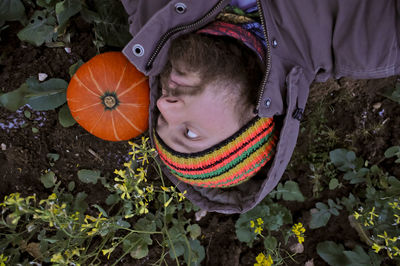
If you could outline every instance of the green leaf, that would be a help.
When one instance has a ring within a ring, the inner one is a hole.
[[[101,211],[102,215],[103,216],[107,218],[108,218],[108,215],[106,211],[100,206],[96,204],[95,204],[91,206],[95,207],[100,213]]]
[[[55,34],[54,30],[55,28],[55,18],[51,17],[47,17],[45,11],[35,11],[33,15],[30,19],[30,21],[28,25],[20,31],[18,32],[17,36],[21,41],[25,41],[34,45],[39,46],[43,44],[44,42],[48,42],[52,41],[53,37]]]
[[[96,184],[97,182],[101,177],[101,172],[98,170],[93,170],[83,169],[78,171],[78,177],[80,181],[87,184],[92,183],[92,184]]]
[[[172,259],[174,259],[184,254],[186,244],[184,239],[185,235],[185,233],[183,229],[180,225],[175,225],[168,229],[168,233],[169,237],[168,240],[169,250],[169,254]]]
[[[346,256],[343,256],[344,247],[340,244],[338,245],[335,243],[331,241],[324,241],[326,242],[318,243],[317,246],[317,252],[320,257],[326,262],[330,265],[334,266],[341,265],[341,266],[348,265],[350,262]]]
[[[201,227],[197,224],[192,224],[194,225],[189,225],[187,228],[187,230],[190,234],[191,239],[195,239],[201,235]]]
[[[322,203],[317,203],[316,205],[319,210],[316,212],[311,214],[310,228],[313,229],[319,228],[325,226],[328,222],[331,216],[331,213],[326,205]],[[323,206],[322,208],[320,207]]]
[[[39,129],[35,127],[32,127],[32,131],[35,135],[36,134],[39,132]]]
[[[389,148],[385,151],[384,155],[386,158],[390,158],[396,156],[400,157],[400,146],[393,146]]]
[[[152,232],[156,230],[156,225],[154,219],[152,219],[151,214],[149,214],[144,218],[140,218],[134,226],[134,229],[140,231],[145,231]],[[149,244],[151,244],[150,242]]]
[[[136,259],[140,259],[148,255],[148,246],[152,244],[152,240],[151,239],[150,234],[142,234],[134,233],[123,241],[123,250],[130,253],[131,257]],[[139,224],[141,220],[146,220],[145,218],[141,218],[138,222]],[[135,228],[135,230],[139,230],[137,229]]]
[[[44,7],[49,9],[53,8],[58,0],[36,0],[36,4],[39,6]]]
[[[184,254],[184,258],[187,265],[194,266],[201,265],[201,261],[205,258],[205,252],[204,248],[200,243],[200,241],[196,239],[197,240],[189,240],[189,243],[190,247],[186,248],[185,249]]]
[[[69,127],[75,124],[76,122],[76,121],[72,116],[69,108],[67,104],[64,104],[60,109],[58,114],[58,118],[60,123],[63,127]]]
[[[60,106],[66,102],[66,90],[69,84],[64,80],[56,78],[51,79],[40,84],[36,79],[30,78],[27,82],[29,89],[29,93],[25,97],[29,98],[27,103],[35,110],[40,111],[51,110],[56,108]]]
[[[271,236],[266,236],[264,239],[263,245],[264,243],[264,247],[267,251],[270,250],[275,250],[275,249],[277,246],[277,239],[275,237]]]
[[[390,99],[391,100],[396,102],[400,104],[400,83],[398,82],[394,88],[388,88],[382,95]]]
[[[351,213],[354,209],[357,203],[357,200],[351,192],[348,197],[343,197],[341,200],[341,204],[345,206],[346,210]]]
[[[47,153],[46,157],[51,161],[56,162],[58,159],[59,161],[60,155],[56,153],[55,153]]]
[[[56,181],[55,174],[53,171],[50,171],[40,177],[41,181],[45,188],[50,188],[54,186]]]
[[[263,218],[264,222],[264,226],[270,230],[271,231],[277,231],[285,224],[290,224],[292,223],[292,219],[291,212],[285,207],[277,203],[273,203],[268,205],[270,209],[270,213],[267,217]]]
[[[332,190],[336,189],[339,185],[339,180],[336,178],[334,178],[330,180],[329,185],[329,189]]]
[[[0,0],[0,20],[7,21],[18,21],[22,22],[26,19],[25,14],[25,10],[24,6],[21,1],[22,0]]]
[[[239,218],[236,222],[235,225],[236,231],[236,235],[239,241],[244,242],[252,248],[252,244],[256,237],[256,235],[254,232],[254,228],[251,228],[250,223],[251,220],[256,221],[258,217],[259,218],[262,218],[265,222],[270,214],[270,210],[269,206],[262,204],[260,204],[251,210],[245,213],[241,214]]]
[[[104,41],[107,45],[117,47],[124,47],[128,43],[131,38],[127,21],[128,19],[127,15],[120,1],[98,0],[94,2],[97,13],[96,15],[91,15],[86,17],[94,22],[95,27],[96,39]]]
[[[292,181],[287,181],[283,186],[281,185],[283,184],[279,183],[276,189],[270,193],[271,196],[280,199],[281,197],[285,200],[290,201],[296,201],[303,202],[305,199],[299,188],[298,184],[296,182]]]
[[[25,110],[24,112],[24,116],[29,119],[30,119],[32,115],[30,111],[29,110]]]
[[[86,199],[88,195],[84,192],[80,192],[75,196],[74,207],[74,211],[77,211],[81,213],[84,213],[88,207],[88,203],[87,205]]]
[[[116,203],[120,200],[120,196],[117,194],[112,194],[108,195],[108,196],[106,200],[106,204],[108,205],[112,205]]]
[[[69,67],[69,74],[72,79],[73,76],[79,68],[79,67],[83,65],[85,63],[80,59],[79,58],[78,62],[77,62]]]
[[[75,182],[74,181],[70,181],[72,182],[69,182],[68,187],[68,191],[72,192],[74,190],[75,186]]]
[[[25,82],[17,89],[8,93],[0,94],[0,106],[1,106],[9,110],[14,112],[27,103],[27,99],[25,98],[25,94],[26,94],[28,90],[28,86]]]
[[[347,259],[349,259],[350,263],[349,265],[353,266],[362,265],[371,265],[370,257],[369,256],[361,247],[357,245],[354,249],[353,251],[345,251],[343,252]]]
[[[355,154],[353,151],[349,151],[345,149],[337,149],[330,152],[329,155],[332,162],[340,171],[347,172],[347,171],[352,170],[356,168],[355,162],[356,158]]]
[[[58,22],[61,26],[67,23],[70,18],[80,12],[82,8],[81,1],[79,0],[64,0],[64,1],[57,3],[55,9]]]

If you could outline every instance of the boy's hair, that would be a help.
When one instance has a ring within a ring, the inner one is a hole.
[[[171,68],[171,64],[178,64],[188,71],[200,74],[203,86],[212,82],[220,84],[229,97],[235,104],[235,110],[239,116],[241,125],[249,121],[249,116],[255,107],[259,89],[263,74],[263,67],[257,55],[249,48],[236,39],[226,36],[217,36],[205,34],[191,33],[180,36],[172,41],[168,54],[169,61],[160,77],[168,75]]]

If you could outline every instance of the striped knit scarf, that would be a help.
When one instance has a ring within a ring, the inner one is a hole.
[[[274,156],[277,139],[277,135],[272,118],[264,118],[256,117],[232,136],[218,144],[204,151],[195,153],[186,154],[177,152],[168,147],[162,140],[154,130],[154,137],[156,150],[157,150],[161,159],[170,171],[173,174],[180,180],[191,185],[211,188],[220,187],[229,187],[237,185],[248,180],[256,173]]]

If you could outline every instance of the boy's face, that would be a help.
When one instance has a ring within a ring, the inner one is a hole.
[[[185,153],[190,153],[202,151],[218,143],[227,138],[240,129],[239,118],[234,109],[234,104],[230,101],[225,89],[218,88],[218,83],[216,82],[203,85],[199,75],[193,72],[187,72],[183,71],[176,66],[172,66],[171,70],[161,77],[162,95],[157,101],[157,106],[160,112],[157,122],[156,128],[157,132],[166,145],[178,152]]]

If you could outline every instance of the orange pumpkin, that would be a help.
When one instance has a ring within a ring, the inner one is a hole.
[[[92,134],[104,140],[116,141],[127,140],[135,137],[147,130],[148,126],[149,91],[148,78],[136,69],[126,58],[121,52],[107,52],[94,57],[80,67],[70,81],[67,91],[67,100],[71,113],[74,118],[81,126]]]

